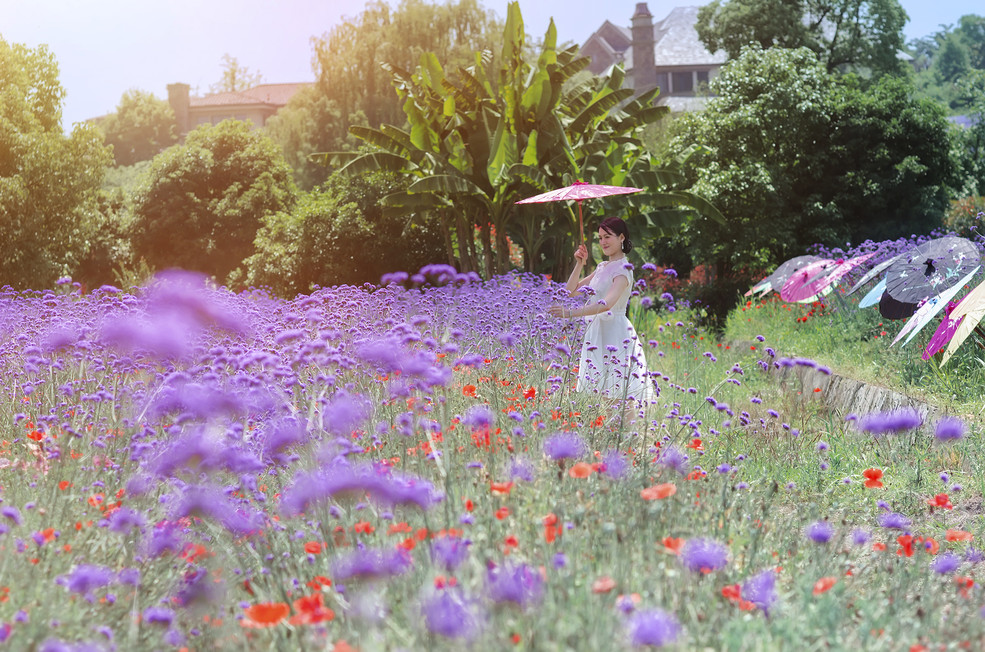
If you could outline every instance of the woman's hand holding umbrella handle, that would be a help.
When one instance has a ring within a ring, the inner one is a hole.
[[[587,263],[588,255],[587,246],[584,244],[579,245],[574,254],[575,262],[583,266]]]

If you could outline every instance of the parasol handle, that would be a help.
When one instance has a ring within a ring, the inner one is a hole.
[[[586,244],[583,225],[582,212],[582,200],[577,200],[578,207],[579,227],[581,242],[581,244]]]

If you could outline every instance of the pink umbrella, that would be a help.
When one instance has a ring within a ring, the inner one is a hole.
[[[593,184],[576,180],[572,185],[554,190],[517,201],[515,204],[541,203],[570,200],[575,200],[578,206],[579,230],[582,242],[585,243],[581,204],[583,200],[615,195],[628,194],[643,191],[639,188]]]
[[[874,252],[846,260],[840,259],[836,261],[821,261],[813,270],[811,264],[804,268],[807,273],[802,276],[799,272],[786,283],[781,291],[781,299],[792,302],[806,302],[811,301],[824,294],[836,285],[838,281],[856,267],[873,256]]]
[[[950,315],[956,305],[950,302],[945,309],[946,315],[932,336],[921,356],[923,360],[927,361],[934,355],[943,349],[950,341],[954,335],[964,315],[960,315],[955,319],[951,320]]]

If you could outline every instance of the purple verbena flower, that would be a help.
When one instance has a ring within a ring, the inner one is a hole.
[[[778,600],[776,589],[776,572],[772,569],[767,569],[748,579],[741,585],[741,597],[750,602],[763,611],[764,615],[768,618],[769,612]]]
[[[478,632],[480,628],[480,622],[477,607],[472,601],[467,599],[459,590],[449,587],[424,598],[421,604],[421,608],[425,626],[430,632],[447,638],[471,640]]]
[[[951,574],[957,570],[961,563],[961,558],[951,552],[945,552],[934,559],[930,565],[931,569],[938,574],[945,575]]]
[[[904,408],[894,411],[868,414],[860,419],[857,425],[859,430],[877,435],[907,431],[918,427],[923,423],[920,415],[912,408]]]
[[[682,631],[682,627],[675,615],[659,609],[638,610],[630,616],[627,625],[629,641],[633,646],[651,646],[660,647],[676,642]]]
[[[965,424],[961,419],[953,417],[946,417],[939,420],[935,429],[935,436],[938,441],[947,442],[958,440],[964,437],[967,429]]]
[[[903,515],[895,512],[890,512],[881,514],[878,520],[881,527],[888,529],[896,529],[903,530],[907,528],[911,525],[911,520]]]
[[[489,568],[486,575],[487,595],[494,602],[512,602],[523,608],[540,601],[543,594],[543,578],[537,570],[525,564],[514,564],[506,561],[503,565]]]
[[[689,571],[707,573],[724,568],[728,561],[728,550],[726,546],[713,539],[705,538],[695,538],[687,541],[681,550],[680,557],[682,563]]]
[[[828,543],[834,537],[834,528],[828,521],[822,520],[808,525],[805,533],[807,537],[815,543],[824,544]]]
[[[552,460],[558,460],[581,457],[587,450],[587,445],[582,437],[572,432],[561,432],[545,439],[543,446],[544,453]]]

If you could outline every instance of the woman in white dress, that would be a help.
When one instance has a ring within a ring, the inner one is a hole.
[[[626,316],[626,308],[632,292],[633,274],[625,256],[632,248],[625,222],[616,216],[603,219],[598,231],[600,247],[607,260],[600,263],[588,276],[580,278],[589,255],[584,244],[578,247],[574,255],[575,266],[565,286],[573,297],[587,284],[593,291],[584,307],[573,309],[552,305],[548,311],[552,316],[564,318],[585,318],[588,323],[579,363],[578,392],[594,393],[615,401],[627,401],[626,412],[636,411],[651,401],[653,396],[643,348],[632,324]]]

